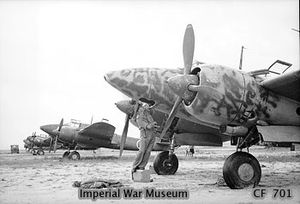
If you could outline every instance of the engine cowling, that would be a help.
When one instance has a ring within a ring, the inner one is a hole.
[[[221,124],[240,124],[246,121],[250,117],[252,117],[256,110],[256,106],[260,100],[259,87],[253,78],[241,72],[223,66],[215,65],[203,65],[197,75],[185,75],[180,76],[170,80],[170,84],[175,93],[183,97],[185,109],[193,116],[200,120],[220,125]],[[193,97],[185,98],[182,89],[180,92],[178,87],[187,87],[188,91],[196,93]],[[187,84],[186,80],[187,76],[190,78],[193,76],[198,78],[198,84]],[[184,84],[173,86],[177,83],[182,83]]]

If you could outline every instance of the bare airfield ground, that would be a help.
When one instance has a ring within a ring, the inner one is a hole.
[[[175,175],[170,176],[150,175],[155,180],[151,183],[135,183],[131,181],[130,174],[131,164],[135,156],[135,152],[125,151],[122,159],[118,159],[118,150],[103,149],[99,150],[95,155],[90,151],[80,151],[82,159],[78,161],[61,160],[62,150],[49,154],[48,152],[43,156],[34,156],[27,152],[23,151],[19,154],[10,155],[9,151],[0,151],[0,203],[108,203],[182,203],[184,202],[193,203],[300,203],[300,153],[298,145],[293,153],[287,148],[274,148],[254,147],[250,149],[251,153],[258,158],[262,167],[262,178],[258,188],[266,188],[268,192],[267,196],[263,199],[257,199],[253,197],[253,188],[249,188],[240,190],[233,190],[224,185],[218,185],[217,182],[222,175],[222,169],[225,158],[234,152],[234,147],[227,146],[220,148],[196,147],[196,152],[193,158],[185,157],[185,147],[178,148],[176,152],[179,159],[179,169]],[[139,189],[146,187],[153,187],[157,189],[188,189],[190,193],[189,199],[184,201],[168,200],[147,200],[143,199],[135,200],[98,200],[94,201],[88,200],[78,200],[78,188],[71,187],[74,181],[84,181],[94,178],[111,179],[119,181],[128,187]],[[277,188],[291,189],[293,198],[287,199],[272,199],[272,190]],[[151,163],[157,153],[153,152],[150,159]]]

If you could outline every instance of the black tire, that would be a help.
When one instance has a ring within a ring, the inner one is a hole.
[[[68,157],[70,160],[79,160],[80,158],[80,154],[76,151],[74,151],[70,153]]]
[[[290,151],[295,151],[295,145],[293,144],[291,144],[290,149]]]
[[[36,150],[33,149],[31,153],[35,156],[37,155],[37,154]]]
[[[253,186],[254,187],[258,185],[260,181],[261,177],[261,168],[259,163],[257,159],[252,155],[248,153],[244,152],[235,152],[226,159],[223,168],[223,176],[226,183],[231,189],[241,189],[249,186]]]
[[[68,158],[68,157],[70,153],[71,152],[68,151],[64,152],[64,153],[62,157],[63,158]]]
[[[176,155],[174,154],[173,154],[169,156],[169,152],[168,151],[164,151],[160,153],[156,156],[156,157],[153,164],[155,172],[159,175],[171,175],[175,174],[178,168],[178,160]]]
[[[43,150],[39,149],[38,151],[37,149],[37,154],[40,155],[44,155],[45,153]]]

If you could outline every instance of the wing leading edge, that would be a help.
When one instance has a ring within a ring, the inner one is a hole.
[[[294,100],[300,102],[300,69],[296,71],[292,72],[281,75],[275,78],[265,80],[260,84],[264,87],[276,93],[286,97]]]

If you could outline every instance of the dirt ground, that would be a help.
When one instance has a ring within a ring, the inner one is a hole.
[[[196,151],[194,157],[185,157],[185,147],[179,148],[176,152],[179,159],[179,168],[176,174],[171,176],[162,176],[154,174],[151,175],[154,181],[150,183],[134,183],[130,177],[130,172],[131,164],[135,156],[135,152],[124,151],[122,159],[117,158],[119,153],[117,150],[104,149],[99,149],[95,155],[92,151],[79,151],[81,155],[82,159],[78,161],[62,160],[61,157],[64,151],[60,150],[55,153],[47,153],[43,156],[34,156],[27,152],[23,151],[19,154],[10,154],[8,150],[0,152],[0,203],[93,203],[97,202],[106,203],[182,203],[186,202],[191,203],[300,203],[300,152],[298,147],[292,152],[287,148],[274,148],[254,147],[249,150],[260,162],[262,169],[262,176],[261,181],[258,187],[239,190],[232,190],[225,185],[219,182],[222,177],[222,169],[225,158],[234,152],[234,147],[227,146],[221,148],[195,147]],[[186,189],[190,192],[188,200],[155,200],[147,199],[128,200],[124,199],[118,200],[107,200],[99,199],[95,201],[87,200],[80,200],[78,197],[78,188],[71,186],[76,181],[84,181],[96,178],[100,178],[105,180],[112,179],[120,182],[127,187],[131,187],[135,189],[142,189],[146,187],[152,187],[156,189]],[[271,198],[275,189],[291,190],[292,198]],[[266,189],[267,195],[263,198],[255,198],[253,195],[255,189]],[[153,152],[149,163],[152,164],[154,157],[157,153]]]

